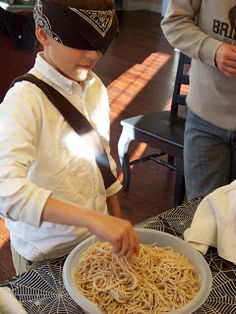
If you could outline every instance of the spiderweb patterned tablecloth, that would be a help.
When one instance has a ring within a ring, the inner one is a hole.
[[[65,256],[64,258],[56,260],[34,270],[29,271],[5,283],[4,285],[10,287],[13,292],[22,303],[26,311],[30,314],[84,314],[80,307],[71,299],[64,287],[62,277],[62,273]],[[210,248],[207,255],[205,257],[211,269],[213,278],[213,285],[212,290],[206,302],[194,313],[201,314],[236,314],[236,265],[226,261],[219,257],[215,249]],[[167,211],[155,217],[153,217],[137,225],[137,227],[148,228],[167,232],[176,236],[183,238],[182,233],[190,226],[195,210],[201,199],[196,199],[176,208]]]
[[[63,284],[62,273],[63,267],[66,257],[58,259],[36,269],[29,271],[4,284],[10,288],[17,298],[23,305],[28,314],[83,314],[84,313],[77,303],[73,301],[65,289]]]
[[[212,272],[213,282],[212,289],[208,298],[206,301],[195,313],[200,314],[236,314],[236,265],[219,257],[215,248],[210,248],[204,257],[206,260]],[[167,232],[183,239],[183,233],[190,225],[198,204],[200,203],[201,199],[194,199],[194,200],[187,202],[180,206],[167,211],[155,217],[149,219],[137,225],[139,227],[147,228]]]

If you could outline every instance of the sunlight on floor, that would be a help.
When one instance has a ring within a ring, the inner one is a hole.
[[[130,160],[137,159],[141,158],[144,154],[148,146],[147,144],[143,143],[137,143],[137,146],[134,152],[130,154]]]
[[[9,240],[9,234],[5,226],[4,220],[0,219],[0,250]]]
[[[145,87],[160,70],[169,61],[172,56],[169,54],[162,52],[157,52],[153,53],[148,57],[140,64],[136,64],[111,83],[108,87],[108,91],[112,89],[112,95],[110,98],[110,103],[114,102],[118,100],[122,100],[123,108],[123,112],[130,103]]]

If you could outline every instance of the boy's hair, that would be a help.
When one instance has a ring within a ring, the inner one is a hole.
[[[60,5],[64,7],[73,7],[77,9],[90,10],[95,10],[99,11],[108,10],[114,10],[115,8],[114,0],[44,0],[42,1],[47,2],[54,3]]]

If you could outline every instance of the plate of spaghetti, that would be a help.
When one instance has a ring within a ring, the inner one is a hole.
[[[109,314],[113,313],[124,314],[162,314],[166,313],[177,314],[188,314],[194,312],[204,303],[210,292],[212,280],[210,269],[202,255],[190,245],[179,238],[164,232],[149,229],[135,228],[139,235],[141,244],[139,256],[133,256],[128,260],[118,257],[111,253],[111,244],[104,242],[100,242],[93,236],[88,238],[75,247],[66,259],[63,269],[63,280],[66,289],[74,301],[78,303],[86,313],[95,314]]]

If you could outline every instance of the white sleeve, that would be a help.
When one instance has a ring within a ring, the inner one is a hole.
[[[183,52],[190,57],[212,66],[215,66],[215,54],[217,49],[222,43],[221,41],[214,38],[210,35],[203,32],[196,24],[196,20],[201,6],[202,0],[170,0],[170,2],[166,14],[165,18],[162,20],[161,25],[164,34],[169,42],[173,47],[177,48]]]
[[[107,197],[111,196],[117,193],[121,190],[122,186],[119,180],[117,179],[112,185],[107,188],[106,193]],[[106,150],[108,157],[110,165],[111,170],[115,177],[117,177],[117,167],[115,162],[110,153],[110,147],[108,142],[106,146],[106,143],[104,146]]]
[[[27,173],[29,168],[34,161],[36,154],[36,149],[38,137],[41,125],[40,116],[41,118],[40,110],[36,102],[36,97],[30,91],[14,94],[13,90],[9,91],[0,107],[0,205],[0,213],[2,217],[17,221],[21,221],[36,226],[40,226],[40,219],[43,208],[51,192],[38,187],[27,179]]]
[[[111,155],[110,150],[110,116],[109,118],[110,109],[109,111],[110,105],[109,100],[107,92],[104,91],[103,94],[104,99],[103,100],[103,106],[106,102],[107,106],[107,110],[102,111],[104,112],[103,115],[106,111],[106,117],[99,121],[107,121],[105,125],[103,125],[104,137],[102,138],[102,142],[107,154],[111,170],[114,176],[117,177],[117,167],[116,163]],[[117,179],[112,185],[107,188],[106,193],[107,197],[111,196],[118,193],[122,188],[122,186],[119,180]]]
[[[117,177],[117,167],[115,162],[111,155],[110,150],[110,119],[109,115],[110,111],[110,104],[108,94],[106,88],[97,76],[97,89],[98,91],[96,95],[97,100],[100,105],[98,111],[97,109],[95,114],[93,111],[93,118],[90,117],[93,123],[93,125],[97,130],[100,136],[103,146],[105,149],[108,157],[111,170],[115,177]],[[111,186],[107,188],[106,193],[107,197],[108,197],[117,193],[121,190],[122,186],[119,180],[116,180]]]

